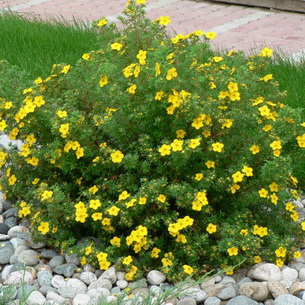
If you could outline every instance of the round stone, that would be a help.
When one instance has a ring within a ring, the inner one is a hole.
[[[73,300],[73,305],[88,305],[90,301],[90,297],[86,294],[79,294],[75,296]]]
[[[49,261],[49,266],[53,269],[63,264],[64,260],[64,257],[60,255],[58,255],[54,257]]]
[[[9,226],[3,223],[0,223],[0,234],[2,234],[6,235],[8,232],[10,228],[9,227]]]
[[[39,271],[37,275],[38,282],[40,286],[51,286],[52,278],[53,278],[52,273],[48,271],[42,270],[43,271]]]
[[[22,263],[28,266],[32,266],[36,265],[39,261],[38,256],[39,258],[39,254],[37,251],[31,250],[26,250],[22,252],[18,255],[18,262]],[[20,246],[23,247],[25,246]]]
[[[5,241],[0,243],[0,264],[8,264],[10,261],[11,256],[13,255],[15,250],[13,245],[12,243],[8,241]]]
[[[159,285],[165,281],[166,280],[166,276],[161,272],[157,270],[151,270],[147,275],[147,279],[150,284],[155,285]]]

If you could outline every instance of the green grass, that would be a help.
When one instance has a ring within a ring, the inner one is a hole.
[[[82,55],[82,54],[91,50],[99,49],[103,43],[99,38],[100,36],[95,29],[84,23],[79,20],[75,20],[71,25],[62,19],[49,19],[45,21],[36,17],[31,16],[31,21],[24,17],[12,12],[6,12],[0,15],[0,59],[6,59],[10,64],[15,65],[28,72],[33,79],[39,77],[47,77],[50,73],[53,64],[64,63],[74,64]],[[106,41],[111,37],[105,37]]]

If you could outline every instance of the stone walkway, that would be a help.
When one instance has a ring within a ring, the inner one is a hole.
[[[215,49],[227,49],[244,50],[248,53],[254,52],[263,46],[267,46],[274,49],[279,49],[292,56],[298,57],[305,52],[305,14],[279,11],[260,8],[256,8],[237,5],[223,4],[210,1],[170,0],[147,0],[147,6],[146,8],[148,17],[154,20],[160,16],[170,16],[172,22],[168,25],[169,31],[186,34],[192,31],[200,29],[204,31],[215,31],[218,35],[212,44]],[[0,2],[0,11],[9,8],[13,11],[23,14],[33,14],[45,18],[49,16],[61,16],[70,21],[74,18],[80,19],[87,22],[105,17],[110,20],[115,21],[118,14],[122,12],[125,7],[127,0],[30,0],[5,0]]]

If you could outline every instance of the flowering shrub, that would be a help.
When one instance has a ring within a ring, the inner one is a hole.
[[[280,266],[286,261],[301,254],[297,250],[305,223],[300,221],[292,199],[297,196],[297,178],[294,173],[294,164],[300,156],[304,157],[305,135],[299,112],[284,105],[285,94],[278,91],[277,83],[265,68],[273,51],[265,47],[260,54],[247,58],[241,53],[232,51],[225,55],[216,54],[210,50],[208,40],[215,37],[215,33],[198,31],[169,38],[164,31],[170,19],[164,15],[153,22],[144,17],[144,0],[129,3],[121,21],[123,26],[116,40],[110,41],[107,48],[85,54],[74,67],[67,65],[54,65],[52,73],[47,79],[37,79],[31,87],[26,88],[12,101],[2,95],[0,129],[9,134],[11,139],[20,139],[24,143],[20,152],[14,148],[0,153],[2,171],[1,186],[7,197],[18,202],[19,217],[29,217],[36,239],[46,237],[49,244],[67,250],[83,237],[93,237],[73,248],[82,258],[82,263],[90,262],[105,270],[113,263],[127,271],[126,276],[129,280],[152,268],[158,268],[174,280],[197,271],[203,271],[216,267],[229,268],[245,259],[247,264],[268,260]],[[94,23],[101,28],[108,26],[106,19]]]

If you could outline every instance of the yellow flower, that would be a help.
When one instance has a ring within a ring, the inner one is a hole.
[[[280,190],[278,189],[279,185],[277,183],[273,182],[269,185],[269,187],[271,192],[277,192]]]
[[[86,53],[82,55],[82,58],[85,60],[89,60],[91,58],[89,53]]]
[[[52,198],[53,194],[53,191],[47,191],[47,190],[43,192],[41,196],[41,199],[42,201],[47,200],[51,198]]]
[[[102,77],[99,82],[100,87],[101,87],[105,86],[108,82],[108,78],[106,75]]]
[[[217,226],[211,223],[209,223],[208,228],[207,226],[206,231],[210,234],[212,234],[217,231]]]
[[[223,143],[217,142],[215,143],[213,143],[212,146],[212,150],[216,152],[222,152],[224,145]]]
[[[170,155],[171,153],[171,145],[163,144],[158,150],[161,155],[161,156]]]
[[[143,50],[140,50],[137,55],[136,57],[139,59],[139,63],[142,65],[145,65],[146,61],[146,54],[147,52]]]
[[[254,256],[253,262],[256,264],[258,264],[258,263],[262,262],[262,260],[260,256]]]
[[[183,142],[183,140],[180,140],[176,139],[171,143],[171,147],[173,151],[182,151],[183,147],[182,148]]]
[[[263,48],[261,51],[261,55],[265,57],[271,57],[273,52],[273,50],[267,47]]]
[[[267,82],[273,78],[273,74],[268,74],[263,77],[259,79],[265,82]]]
[[[286,257],[286,252],[287,250],[283,247],[282,246],[280,247],[276,250],[275,251],[275,255],[278,257],[284,257],[282,258]]]
[[[90,246],[89,246],[85,248],[85,255],[87,255],[87,256],[91,254],[93,251],[92,247]]]
[[[302,255],[300,251],[296,251],[295,253],[294,251],[294,258],[298,259],[298,257],[299,259]]]
[[[117,150],[111,154],[111,156],[112,162],[117,163],[123,162],[122,161],[124,157],[124,154],[122,153],[120,152],[122,151]]]
[[[160,254],[161,250],[155,247],[152,249],[151,256],[153,258],[158,258],[159,256],[159,252]]]
[[[101,203],[99,199],[95,200],[90,200],[90,202],[89,207],[95,210],[99,208],[101,205]]]
[[[166,79],[169,80],[178,76],[178,74],[176,70],[176,68],[172,68],[168,70],[167,73]]]
[[[172,260],[167,258],[163,258],[161,261],[164,267],[168,267],[173,265],[173,264]]]
[[[241,229],[240,232],[240,234],[244,236],[248,236],[249,233],[247,229]]]
[[[215,166],[215,162],[213,161],[208,160],[205,164],[208,168],[214,168]]]
[[[13,175],[7,180],[9,181],[9,185],[14,185],[16,183],[17,179],[15,175]]]
[[[95,194],[98,190],[98,188],[95,184],[93,187],[89,188],[89,192],[93,194]]]
[[[1,120],[0,123],[0,131],[4,131],[4,130],[7,126],[6,121],[5,120]]]
[[[196,138],[198,139],[191,139],[188,145],[190,148],[194,149],[198,146],[200,145],[201,138]]]
[[[122,263],[125,265],[130,265],[133,260],[131,256],[130,255],[124,258]]]
[[[104,18],[100,20],[99,20],[97,24],[97,26],[101,27],[107,24],[107,20],[108,19]]]
[[[121,209],[115,206],[113,206],[107,210],[108,213],[113,216],[117,216],[120,210]]]
[[[194,274],[194,270],[191,266],[187,265],[183,265],[184,273],[191,275],[193,272]]]
[[[157,198],[157,200],[163,203],[166,201],[166,196],[162,194],[160,194]]]
[[[274,150],[278,150],[282,148],[281,141],[277,140],[278,141],[273,141],[270,145],[270,147]]]
[[[56,113],[60,119],[61,118],[67,117],[67,111],[59,111],[61,110],[57,111],[57,113]]]
[[[118,200],[121,201],[119,200],[124,200],[130,197],[130,195],[127,191],[123,191],[119,196]]]
[[[242,182],[243,178],[245,174],[244,174],[239,171],[238,171],[232,175],[233,181],[234,183],[241,182]]]
[[[266,125],[261,129],[265,131],[266,131],[266,132],[271,130],[272,129],[272,125]]]
[[[275,206],[278,202],[278,195],[277,197],[276,193],[274,193],[269,197],[271,198],[271,202],[275,204]]]
[[[161,16],[154,21],[155,22],[157,22],[161,25],[165,25],[165,26],[169,24],[171,21],[169,16]]]
[[[277,259],[276,261],[276,265],[280,268],[283,266],[284,262],[282,259]]]
[[[177,138],[184,138],[186,134],[186,132],[184,130],[180,129],[176,131],[176,134]]]
[[[139,200],[139,204],[142,205],[146,204],[147,200],[145,197],[140,197]]]
[[[76,154],[77,159],[79,159],[84,156],[84,148],[79,147],[78,149],[77,147]]]
[[[203,176],[203,174],[201,173],[197,173],[195,176],[195,180],[199,181],[202,180]]]
[[[59,130],[61,134],[62,137],[65,138],[69,132],[69,126],[70,124],[68,123],[66,124],[61,124]]]
[[[232,248],[228,248],[227,251],[228,252],[230,256],[234,256],[238,254],[238,248],[234,247],[230,247]]]
[[[120,49],[124,46],[120,43],[112,43],[111,45],[111,49],[114,50],[119,50],[117,51],[122,50]]]
[[[260,153],[258,152],[260,151],[258,146],[256,145],[252,145],[250,149],[250,151],[254,154]]]
[[[174,241],[179,242],[180,242],[185,244],[187,241],[186,236],[183,234],[178,234],[176,240]]]
[[[260,227],[257,225],[254,226],[253,234],[256,235],[260,235],[258,236],[263,237],[267,235],[268,235],[268,231],[267,227]]]
[[[258,191],[258,192],[260,196],[260,197],[265,198],[267,198],[268,192],[269,191],[264,188],[263,188]]]
[[[115,236],[116,237],[113,237],[110,241],[111,245],[113,245],[119,247],[120,247],[121,243],[121,239]]]
[[[91,216],[94,221],[101,220],[102,220],[102,213],[93,213],[92,216]]]
[[[212,40],[217,36],[217,34],[213,32],[206,32],[205,35],[206,38]]]
[[[145,4],[146,2],[146,0],[136,0],[136,4],[139,4],[137,5],[141,4]]]
[[[49,227],[49,223],[47,222],[41,222],[39,226],[38,227],[38,231],[42,233],[43,235],[47,234],[50,230]]]
[[[131,94],[135,94],[137,86],[134,84],[132,85],[128,88],[127,87],[126,91]]]

